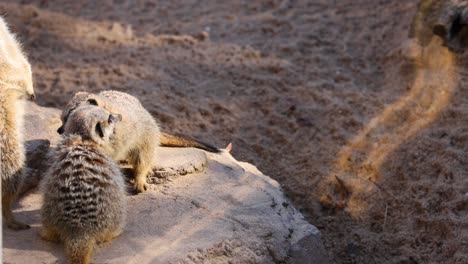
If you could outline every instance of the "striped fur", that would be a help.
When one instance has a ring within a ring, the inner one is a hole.
[[[66,128],[63,138],[54,150],[52,163],[41,184],[41,189],[44,194],[44,203],[42,209],[42,216],[43,228],[41,232],[42,239],[54,241],[63,241],[66,248],[68,263],[88,263],[94,243],[110,240],[121,233],[125,224],[126,212],[126,199],[124,178],[118,166],[106,152],[109,151],[107,146],[111,140],[116,121],[111,123],[112,114],[101,108],[90,106],[85,109],[80,109],[70,116],[70,122]],[[97,125],[104,130],[102,134],[95,129]]]

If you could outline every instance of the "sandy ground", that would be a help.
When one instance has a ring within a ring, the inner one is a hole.
[[[138,97],[166,131],[189,134],[222,147],[232,140],[236,158],[254,163],[266,174],[279,181],[294,202],[321,231],[330,257],[337,263],[467,263],[468,159],[468,69],[467,56],[453,56],[434,41],[415,62],[400,55],[418,1],[391,0],[291,1],[124,1],[25,0],[21,1],[5,1],[0,6],[23,42],[33,65],[35,85],[40,105],[63,107],[72,94],[80,90],[96,91],[114,89],[128,92]]]

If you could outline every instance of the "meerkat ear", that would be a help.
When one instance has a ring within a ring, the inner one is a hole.
[[[73,99],[81,99],[81,101],[82,101],[91,94],[89,93],[84,91],[80,91],[76,93],[75,93],[73,97]]]
[[[104,98],[99,95],[95,94],[89,94],[89,95],[86,99],[86,103],[90,105],[92,105],[104,107],[106,100],[105,102],[105,98]]]
[[[121,121],[122,119],[122,115],[120,114],[110,114],[109,117],[108,122],[111,123],[116,123]]]

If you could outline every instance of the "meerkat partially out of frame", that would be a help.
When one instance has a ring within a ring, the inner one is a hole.
[[[12,229],[17,230],[29,228],[29,226],[16,220],[12,213],[12,204],[16,197],[16,194],[22,179],[23,172],[23,168],[25,161],[25,152],[23,144],[22,126],[24,110],[23,99],[34,99],[34,95],[31,68],[18,43],[10,32],[3,18],[0,16],[0,173],[2,181],[2,214],[8,227]]]
[[[60,134],[66,125],[70,114],[84,105],[95,105],[103,108],[111,112],[122,114],[122,121],[116,126],[113,147],[116,151],[110,155],[117,161],[126,160],[133,164],[135,178],[134,185],[137,191],[142,192],[147,189],[146,177],[151,170],[153,166],[154,155],[157,147],[161,146],[176,147],[193,147],[203,149],[211,152],[218,153],[218,149],[207,144],[185,137],[161,133],[158,125],[155,120],[151,115],[142,105],[137,98],[125,93],[116,91],[104,91],[98,94],[92,94],[85,92],[81,92],[77,93],[64,109],[61,117],[63,125],[57,130]]]
[[[54,152],[52,164],[41,183],[41,189],[44,194],[44,203],[42,207],[42,218],[43,226],[40,232],[41,237],[45,240],[56,242],[64,241],[68,264],[88,263],[93,248],[96,243],[109,241],[122,233],[126,216],[126,199],[124,178],[119,167],[109,154],[114,152],[114,130],[121,119],[121,115],[111,113],[104,109],[96,106],[82,106],[71,114],[65,127],[63,137]]]

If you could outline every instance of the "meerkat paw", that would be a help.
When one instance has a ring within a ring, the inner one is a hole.
[[[137,192],[141,193],[142,192],[146,191],[148,188],[148,183],[147,185],[146,181],[135,181],[134,186]]]
[[[30,225],[14,220],[11,221],[7,223],[7,227],[13,230],[22,230],[29,229],[30,227]]]

